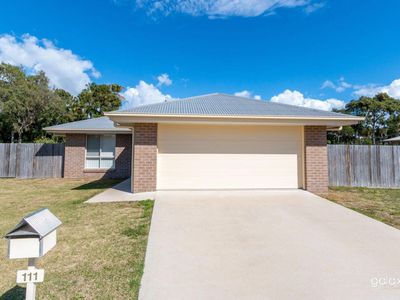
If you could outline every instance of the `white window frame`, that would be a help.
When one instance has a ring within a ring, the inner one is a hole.
[[[85,156],[84,169],[89,170],[111,170],[115,169],[115,159],[116,139],[116,135],[114,134],[86,134],[85,142],[86,140],[85,149]],[[87,155],[88,145],[88,137],[90,136],[99,136],[100,138],[99,156],[89,156]],[[104,136],[112,136],[114,140],[114,147],[113,156],[102,156],[102,140]],[[97,168],[88,168],[87,165],[87,160],[88,158],[97,159],[99,159],[99,167]],[[101,168],[101,162],[102,158],[108,160],[112,159],[113,161],[113,166],[109,168]]]

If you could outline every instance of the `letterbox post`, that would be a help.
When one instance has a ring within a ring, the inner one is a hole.
[[[36,294],[36,283],[32,282],[28,282],[26,285],[26,300],[35,300]],[[28,270],[35,271],[36,269],[36,258],[29,258],[28,261]]]

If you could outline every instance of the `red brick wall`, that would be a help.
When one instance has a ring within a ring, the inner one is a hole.
[[[66,137],[65,151],[64,168],[64,178],[82,178],[86,177],[95,178],[126,178],[130,177],[131,167],[132,138],[131,134],[117,134],[116,137],[115,162],[115,169],[111,170],[106,170],[102,169],[96,170],[85,170],[85,158],[86,136],[85,134],[67,134]]]
[[[85,155],[86,135],[82,134],[67,134],[66,137],[65,149],[64,166],[64,178],[77,178],[84,177],[83,171],[85,163]]]
[[[134,125],[134,145],[132,145],[132,136],[128,134],[116,136],[116,169],[107,171],[105,170],[88,171],[84,169],[85,163],[85,154],[86,136],[83,134],[68,134],[66,138],[65,156],[64,173],[64,177],[69,178],[95,177],[100,178],[127,178],[133,172],[132,183],[132,191],[136,193],[141,192],[156,191],[157,141],[157,124],[153,123],[140,123]],[[305,164],[305,187],[308,191],[316,193],[322,193],[327,191],[328,187],[327,141],[326,126],[304,126]],[[134,162],[133,166],[131,165],[132,157]]]
[[[116,136],[116,143],[115,156],[116,154],[115,167],[116,165],[114,178],[129,178],[131,175],[131,171],[132,149],[132,134],[121,134]]]
[[[305,126],[304,129],[305,161],[305,181],[307,190],[314,193],[320,193],[327,192],[328,188],[328,171],[327,148],[327,134],[325,126]]]
[[[133,135],[134,133],[133,144],[133,168],[132,172],[133,176],[131,184],[133,193],[144,192],[156,191],[156,176],[157,154],[157,123],[138,123],[134,124]]]

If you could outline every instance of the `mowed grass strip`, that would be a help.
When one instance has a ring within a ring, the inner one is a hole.
[[[375,219],[397,228],[400,229],[400,189],[384,189],[362,188],[340,187],[332,187],[327,194],[322,195],[323,197],[368,216]]]
[[[119,182],[114,180],[104,180],[100,181],[57,179],[32,180],[0,179],[0,232],[2,236],[20,221],[21,217],[40,208],[47,207],[58,217],[62,220],[63,224],[58,231],[58,242],[56,247],[48,253],[45,257],[38,259],[38,267],[45,269],[45,282],[37,285],[37,299],[137,299],[144,263],[144,259],[153,205],[153,201],[148,201],[129,203],[113,203],[87,204],[83,201]],[[0,299],[24,299],[24,288],[15,285],[16,270],[26,268],[27,260],[10,260],[6,259],[7,247],[6,239],[0,242]]]

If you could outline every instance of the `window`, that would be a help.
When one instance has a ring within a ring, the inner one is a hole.
[[[107,169],[114,168],[115,152],[115,135],[87,135],[86,152],[86,161],[85,168],[90,169]]]

